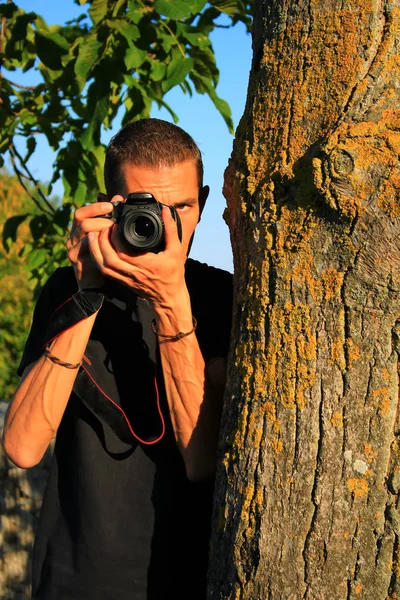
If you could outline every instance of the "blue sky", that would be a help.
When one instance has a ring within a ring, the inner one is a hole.
[[[165,98],[179,117],[179,125],[192,135],[202,151],[205,169],[205,182],[211,187],[210,196],[195,238],[191,253],[192,258],[232,271],[232,258],[228,228],[221,217],[226,203],[222,195],[223,173],[232,149],[233,137],[229,132],[223,120],[208,97],[195,95],[191,98],[183,94],[180,89],[172,89]],[[239,23],[235,28],[215,30],[211,37],[220,72],[220,80],[217,91],[231,106],[235,128],[244,110],[251,59],[251,36],[247,35],[243,26]],[[44,17],[49,24],[60,24],[82,13],[82,7],[78,6],[71,0],[64,0],[57,2],[53,0],[14,0],[18,6],[28,11],[33,10]],[[49,181],[54,155],[50,149],[42,142],[31,161],[29,166],[41,181]],[[165,110],[158,111],[155,107],[151,116],[172,120]],[[105,144],[118,127],[113,131],[105,133],[102,140]],[[62,196],[62,186],[58,185],[54,190],[58,195]],[[27,74],[21,77],[29,78]]]

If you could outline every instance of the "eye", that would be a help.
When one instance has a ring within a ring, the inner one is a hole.
[[[180,213],[188,211],[191,207],[192,209],[192,205],[185,203],[181,203],[183,204],[179,204],[175,205],[175,209]]]

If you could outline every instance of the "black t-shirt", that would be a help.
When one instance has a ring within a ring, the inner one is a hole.
[[[155,336],[151,329],[153,307],[122,286],[110,282],[105,301],[97,317],[85,355],[87,359],[81,369],[57,433],[53,462],[36,535],[33,564],[33,599],[44,600],[199,600],[204,599],[213,484],[190,482],[186,477],[183,462],[175,442],[169,415]],[[205,360],[227,355],[229,345],[232,291],[231,274],[188,259],[186,269],[186,280],[191,299],[192,310],[198,322],[196,334]],[[56,271],[43,289],[35,309],[32,326],[19,371],[41,355],[50,315],[77,290],[72,268],[63,268]],[[158,442],[164,422],[165,434]]]

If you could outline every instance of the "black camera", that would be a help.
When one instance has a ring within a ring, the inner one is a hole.
[[[165,248],[165,244],[164,223],[161,217],[162,208],[165,206],[170,209],[171,214],[177,224],[178,235],[181,242],[182,240],[182,230],[180,218],[174,207],[165,205],[157,201],[152,194],[145,192],[127,194],[126,202],[112,202],[114,209],[111,213],[101,216],[104,218],[110,218],[118,225],[118,229],[122,242],[126,245],[129,250],[139,253],[144,252],[150,252],[157,253],[161,251]]]

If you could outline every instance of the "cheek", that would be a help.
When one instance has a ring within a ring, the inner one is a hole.
[[[194,232],[198,222],[198,215],[182,215],[180,216],[182,228],[182,236],[183,242],[188,242],[191,238]]]

